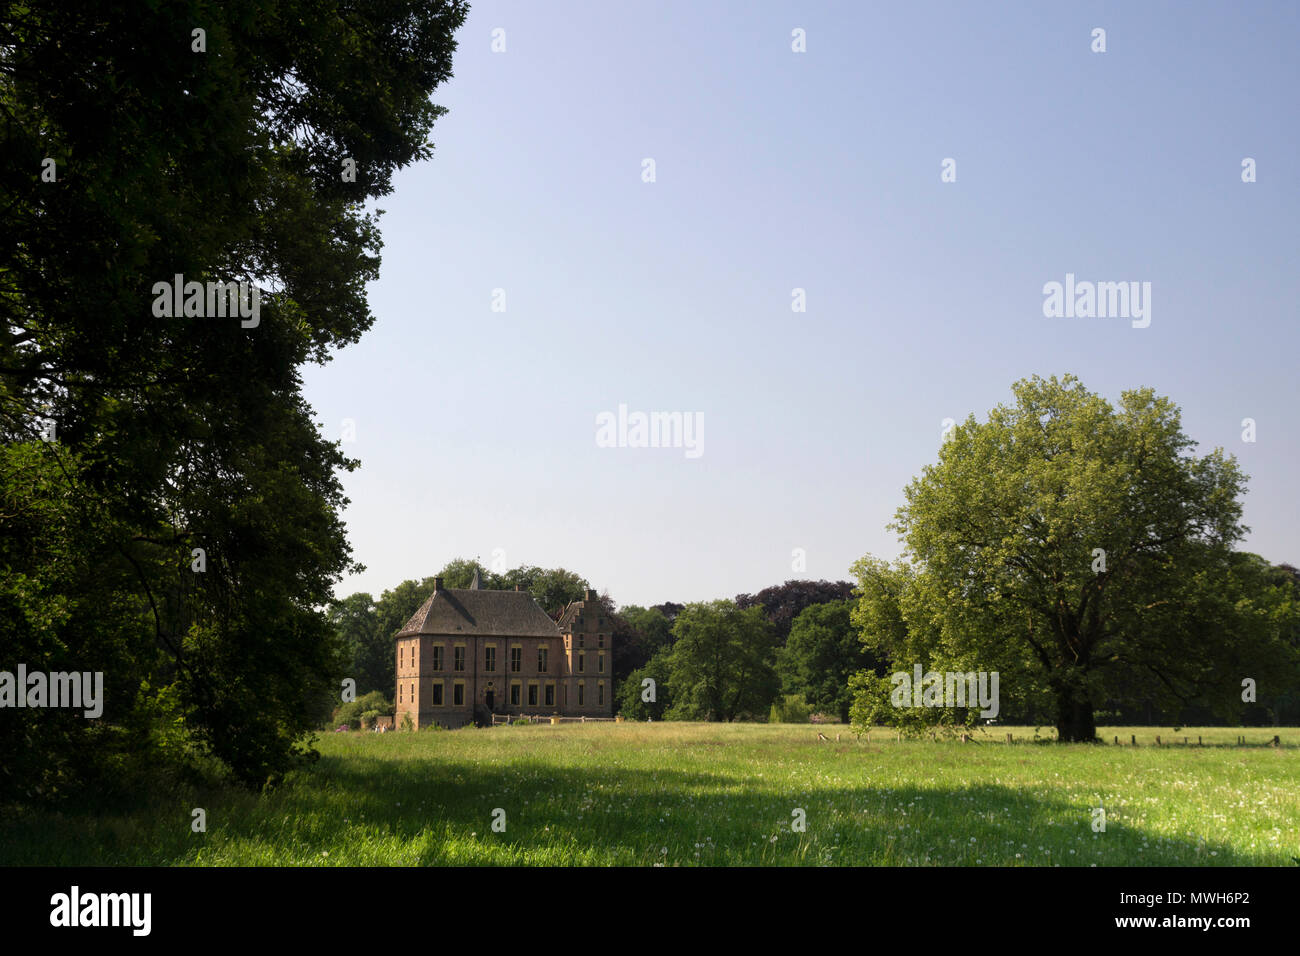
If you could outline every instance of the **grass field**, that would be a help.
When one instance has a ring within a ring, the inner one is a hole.
[[[969,742],[898,741],[886,730],[859,741],[846,727],[805,725],[624,724],[501,727],[447,732],[322,734],[320,763],[262,797],[231,789],[149,795],[144,807],[127,815],[26,813],[0,822],[0,864],[355,865],[529,864],[534,865],[1293,865],[1300,854],[1300,729],[1101,728],[1105,740],[1137,733],[1139,746],[1035,745],[1032,728],[998,728]],[[207,833],[191,832],[193,807],[206,809]],[[1105,807],[1106,832],[1093,832],[1094,810]],[[505,832],[492,830],[496,809],[504,810]],[[798,831],[796,809],[804,811],[806,830]],[[1155,747],[1154,734],[1178,744]],[[1282,748],[1263,746],[1277,732]],[[1242,732],[1252,746],[1234,746]]]

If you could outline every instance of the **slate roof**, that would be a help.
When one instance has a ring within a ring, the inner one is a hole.
[[[395,637],[407,637],[424,634],[433,635],[511,637],[557,637],[561,632],[529,592],[473,589],[445,589],[435,590]]]

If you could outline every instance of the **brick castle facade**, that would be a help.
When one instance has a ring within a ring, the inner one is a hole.
[[[477,575],[470,589],[449,589],[436,577],[434,591],[396,636],[397,676],[395,723],[400,728],[407,716],[416,729],[436,724],[446,728],[490,722],[492,715],[514,715],[612,717],[612,624],[594,590],[586,590],[583,600],[571,602],[554,622],[528,592],[480,589]]]

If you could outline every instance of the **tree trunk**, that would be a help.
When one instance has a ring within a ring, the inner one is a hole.
[[[1056,724],[1059,742],[1093,742],[1096,738],[1096,727],[1093,704],[1089,698],[1071,688],[1067,687],[1058,689],[1058,695]]]

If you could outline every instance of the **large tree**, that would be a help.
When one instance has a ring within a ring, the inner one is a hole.
[[[633,606],[624,607],[611,614],[615,655],[613,663],[612,674],[616,683],[623,681],[635,670],[642,668],[660,651],[672,645],[672,624],[658,609]]]
[[[850,618],[851,606],[846,600],[808,606],[795,619],[785,646],[777,651],[777,671],[782,680],[782,693],[799,696],[815,710],[838,715],[847,724],[852,700],[848,684],[852,674],[865,669],[877,670],[877,658],[864,645]]]
[[[735,599],[737,606],[743,609],[755,606],[762,607],[766,617],[773,626],[773,634],[778,645],[785,645],[794,621],[806,608],[820,604],[848,599],[853,592],[853,584],[845,581],[831,582],[820,580],[791,579],[780,585],[769,586],[754,594],[740,594]]]
[[[393,171],[431,155],[430,129],[442,111],[429,96],[450,75],[455,31],[466,15],[461,0],[168,2],[65,0],[57,3],[8,3],[0,20],[0,134],[5,161],[0,171],[0,439],[17,449],[0,459],[7,496],[24,509],[0,519],[5,585],[0,591],[0,642],[25,654],[29,669],[69,666],[130,677],[106,701],[101,745],[83,750],[109,764],[120,750],[140,751],[183,728],[250,785],[275,779],[303,752],[322,700],[336,694],[343,667],[324,610],[335,582],[354,565],[341,520],[340,470],[356,467],[319,429],[301,393],[300,367],[358,339],[374,322],[364,291],[379,271],[377,216],[365,206],[390,191]],[[244,316],[211,316],[212,298],[190,296],[182,315],[160,315],[157,285],[183,281],[245,283]],[[0,723],[0,763],[72,740],[35,721]],[[68,527],[89,551],[71,556],[51,544]],[[72,786],[71,777],[50,772],[44,783]],[[91,589],[73,591],[92,568]],[[49,766],[72,766],[61,751]]]
[[[376,690],[390,695],[395,679],[392,638],[385,640],[378,628],[376,603],[369,593],[359,592],[334,602],[329,609],[329,620],[342,645],[345,658],[349,665],[347,676],[356,680],[356,692],[359,696]]]
[[[774,646],[771,627],[758,606],[741,610],[731,601],[719,600],[707,603],[689,604],[678,614],[673,626],[674,641],[669,659],[672,705],[668,715],[672,719],[723,721],[766,714],[779,689],[779,683],[772,665]]]
[[[1231,550],[1246,530],[1240,522],[1245,479],[1234,458],[1217,449],[1197,457],[1174,404],[1147,388],[1125,391],[1116,407],[1069,377],[1023,380],[1014,385],[1015,405],[995,408],[983,424],[971,417],[954,429],[935,463],[909,484],[894,526],[905,541],[904,567],[891,568],[867,558],[854,566],[863,593],[856,613],[870,646],[887,651],[900,667],[915,662],[954,669],[1000,671],[1001,693],[1051,702],[1062,742],[1095,739],[1094,709],[1105,699],[1148,693],[1170,704],[1206,701],[1224,709],[1238,703],[1242,680],[1291,666],[1285,636],[1292,632],[1295,608],[1287,589],[1267,581],[1267,563]]]

